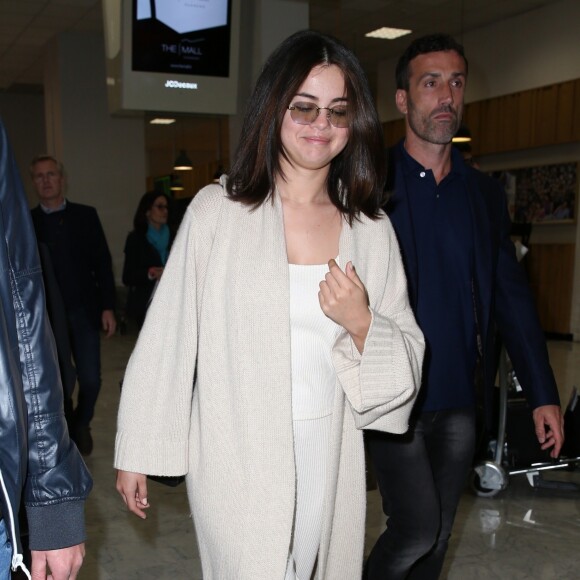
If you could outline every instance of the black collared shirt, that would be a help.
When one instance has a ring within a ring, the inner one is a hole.
[[[425,411],[465,407],[475,404],[474,373],[477,355],[475,313],[472,287],[473,273],[473,225],[465,177],[466,168],[460,154],[453,150],[451,171],[438,185],[431,170],[423,167],[406,152],[401,143],[404,174],[413,229],[415,248],[402,248],[403,252],[416,251],[418,277],[416,318],[426,338],[426,354],[422,390],[417,405],[420,410]]]

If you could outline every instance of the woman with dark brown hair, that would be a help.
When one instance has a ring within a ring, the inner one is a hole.
[[[124,250],[125,256],[123,271],[123,282],[128,288],[126,307],[126,315],[135,322],[140,330],[143,323],[152,294],[162,274],[169,255],[172,237],[168,223],[169,209],[169,198],[163,193],[156,191],[149,191],[142,196],[136,211],[133,222],[134,229],[128,234]]]
[[[354,54],[336,40],[315,32],[303,31],[285,40],[267,60],[247,108],[240,144],[229,176],[201,190],[188,208],[137,345],[129,363],[121,402],[116,448],[117,488],[130,510],[144,519],[148,506],[146,474],[185,475],[205,580],[357,579],[361,576],[364,538],[365,488],[363,428],[403,433],[418,389],[424,344],[407,300],[406,283],[396,238],[381,208],[384,177],[382,132],[364,74]]]

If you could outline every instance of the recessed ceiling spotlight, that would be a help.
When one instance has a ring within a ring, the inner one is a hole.
[[[380,28],[365,34],[366,37],[385,39],[392,40],[405,35],[409,34],[413,31],[411,30],[404,29],[385,27]]]
[[[151,120],[150,119],[150,124],[168,125],[174,123],[176,120],[173,118],[155,118]]]

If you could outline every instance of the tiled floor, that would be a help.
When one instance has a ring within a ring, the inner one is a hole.
[[[134,336],[124,335],[103,341],[103,388],[93,426],[95,452],[86,460],[95,480],[94,490],[87,504],[88,533],[87,554],[80,580],[170,580],[201,579],[201,569],[184,487],[170,488],[150,482],[149,498],[152,505],[147,520],[142,521],[128,513],[114,488],[113,447],[120,380],[134,341]],[[580,578],[580,492],[566,492],[535,489],[528,485],[525,475],[511,477],[507,489],[493,498],[478,498],[467,489],[461,502],[444,575],[450,580],[528,580],[571,580]],[[565,342],[551,342],[550,347],[551,358],[562,393],[562,399],[566,402],[573,385],[580,385],[580,344]],[[368,493],[367,526],[367,550],[384,527],[378,491]],[[551,472],[547,477],[580,483],[580,470]]]

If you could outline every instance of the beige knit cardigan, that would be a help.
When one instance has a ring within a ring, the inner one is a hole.
[[[283,580],[291,543],[295,505],[295,474],[291,401],[291,373],[288,270],[281,201],[275,196],[254,210],[227,198],[221,184],[212,184],[201,190],[188,207],[166,267],[126,371],[119,410],[114,467],[140,473],[163,475],[187,474],[187,489],[195,525],[205,580]],[[372,221],[363,216],[350,227],[344,222],[339,249],[342,265],[351,259],[368,291],[372,320],[362,357],[345,330],[337,337],[332,354],[337,376],[323,531],[316,580],[357,580],[361,574],[365,525],[365,472],[362,429],[371,428],[400,434],[408,428],[408,417],[418,389],[424,347],[423,338],[408,303],[405,276],[395,235],[387,217]]]

